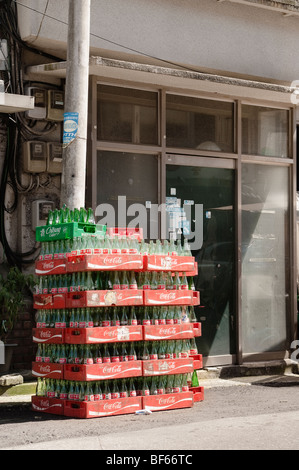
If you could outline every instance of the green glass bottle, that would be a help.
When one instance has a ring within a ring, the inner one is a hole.
[[[52,210],[51,209],[48,213],[48,215],[46,225],[48,226],[53,224],[54,215]]]
[[[95,218],[94,213],[92,208],[89,208],[87,212],[86,222],[89,224],[95,224]]]
[[[79,213],[80,213],[79,222],[82,223],[86,223],[87,219],[87,212],[85,208],[81,207]]]

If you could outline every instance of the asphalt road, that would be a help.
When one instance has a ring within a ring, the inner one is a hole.
[[[138,451],[147,450],[154,455],[155,451],[170,451],[183,455],[202,450],[299,450],[299,379],[293,379],[267,377],[252,380],[248,379],[214,382],[213,388],[205,387],[205,397],[203,402],[196,403],[193,408],[160,412],[154,412],[149,415],[125,415],[112,417],[87,419],[80,420],[34,412],[28,406],[0,407],[0,450],[91,450],[114,451],[109,453],[115,458],[117,451],[128,450],[133,455],[138,455]],[[141,463],[136,461],[136,465],[132,463],[135,468]]]

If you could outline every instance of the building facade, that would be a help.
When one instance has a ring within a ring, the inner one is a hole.
[[[91,5],[89,108],[86,203],[97,211],[98,217],[104,217],[105,207],[113,208],[114,222],[119,226],[132,222],[140,205],[145,208],[144,231],[147,238],[169,238],[164,226],[190,239],[193,254],[198,262],[198,274],[194,280],[196,289],[200,291],[201,304],[196,310],[197,319],[202,323],[202,337],[198,339],[198,348],[203,353],[205,365],[222,365],[290,357],[297,327],[296,173],[297,145],[296,81],[299,77],[298,44],[299,5],[297,1],[231,0],[180,0],[151,1],[98,0]],[[33,240],[36,200],[58,204],[61,184],[61,155],[54,154],[62,140],[63,99],[66,71],[68,0],[19,0],[17,7],[19,33],[23,46],[22,64],[24,93],[35,95],[36,108],[24,117],[24,129],[16,157],[23,164],[20,176],[24,189],[16,216],[21,223],[17,239],[12,241],[23,252],[29,250]],[[43,144],[53,151],[46,167],[42,167]],[[164,203],[168,217],[165,226],[159,209]]]

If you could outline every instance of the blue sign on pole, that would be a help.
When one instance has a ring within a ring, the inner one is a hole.
[[[67,112],[69,113],[64,113],[64,117],[63,136],[63,143],[64,145],[69,144],[75,139],[77,134],[78,128],[78,119],[79,113],[75,112]]]

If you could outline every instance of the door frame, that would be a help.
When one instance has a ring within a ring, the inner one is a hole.
[[[203,357],[203,366],[216,366],[236,364],[240,364],[241,356],[240,337],[241,339],[240,310],[239,306],[240,298],[240,252],[239,248],[240,244],[240,218],[238,214],[241,204],[241,195],[238,182],[238,175],[239,163],[237,158],[206,157],[200,156],[192,156],[180,154],[167,153],[162,154],[161,165],[162,163],[161,175],[161,197],[162,201],[166,201],[166,175],[167,165],[190,166],[216,168],[231,169],[235,171],[234,203],[235,211],[235,264],[234,268],[235,276],[235,291],[234,291],[236,331],[235,346],[236,354],[232,354]]]

